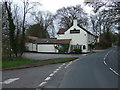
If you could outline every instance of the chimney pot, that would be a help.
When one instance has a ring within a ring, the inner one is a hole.
[[[74,19],[73,22],[73,26],[77,26],[77,19]]]

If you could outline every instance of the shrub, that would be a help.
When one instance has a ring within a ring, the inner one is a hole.
[[[61,44],[61,48],[59,49],[59,53],[64,54],[64,53],[68,53],[69,45],[70,44]]]
[[[82,53],[82,50],[80,49],[75,49],[74,48],[73,53],[78,54]]]

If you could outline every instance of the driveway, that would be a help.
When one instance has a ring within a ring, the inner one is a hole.
[[[49,54],[35,53],[24,53],[23,57],[31,59],[39,60],[43,60],[50,59],[58,58],[71,57],[78,57],[86,55],[87,54],[81,54],[83,55],[79,54]]]

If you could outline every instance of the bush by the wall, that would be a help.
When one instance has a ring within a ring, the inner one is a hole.
[[[80,49],[75,49],[74,48],[73,53],[78,54],[82,53],[82,50]]]
[[[59,50],[59,53],[64,54],[64,53],[68,53],[69,45],[70,44],[61,44],[61,48],[57,50]]]

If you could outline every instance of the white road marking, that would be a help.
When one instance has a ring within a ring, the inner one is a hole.
[[[64,63],[60,66],[64,66],[66,64]]]
[[[116,71],[111,68],[108,68],[112,71],[117,75],[120,76]]]
[[[108,55],[111,51],[114,51],[112,50],[111,50],[105,55],[104,60],[105,60]]]
[[[55,73],[57,73],[57,71],[52,72]]]
[[[48,82],[42,82],[39,86],[41,87],[42,86],[46,84]]]
[[[0,82],[0,84],[9,84],[19,79],[20,78],[14,78],[6,80],[4,82]]]
[[[48,77],[43,81],[45,82],[43,82],[38,86],[40,87],[44,86],[47,82],[49,80],[53,77],[51,76],[55,76],[53,75],[58,72],[62,67],[63,66],[67,64],[65,63],[64,63],[54,71],[52,71],[54,72],[50,74],[49,77]]]
[[[51,77],[48,77],[44,80],[47,81],[51,79]]]
[[[52,73],[48,76],[52,77],[54,74],[55,73]]]
[[[111,69],[110,67],[109,69],[113,71],[112,67]]]
[[[107,53],[104,58],[104,61],[108,55],[108,53]]]
[[[71,63],[72,65],[72,61],[68,63],[65,67],[66,69]]]
[[[105,61],[103,61],[106,66],[107,66],[107,63],[105,62],[106,58],[110,52],[113,52],[111,51],[116,52],[112,50],[111,50],[105,55],[104,60]],[[114,73],[119,76],[120,76],[115,70],[110,67],[109,69]]]
[[[56,69],[56,71],[59,71],[59,69]]]
[[[79,60],[80,59],[77,59],[72,62],[75,62]]]
[[[107,65],[107,64],[104,60],[104,64]]]
[[[60,65],[59,69],[63,68],[61,67]]]

